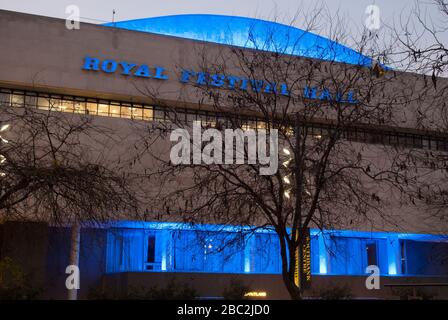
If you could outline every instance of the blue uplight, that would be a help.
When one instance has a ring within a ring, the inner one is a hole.
[[[139,272],[143,271],[164,272],[187,272],[262,273],[279,274],[281,270],[280,249],[277,236],[272,228],[257,228],[254,234],[250,226],[216,225],[211,224],[195,225],[173,222],[113,221],[108,227],[107,272]],[[431,258],[427,264],[422,264],[435,245],[440,250],[448,250],[446,235],[400,233],[345,230],[325,230],[311,229],[311,265],[313,274],[330,275],[365,275],[369,260],[366,252],[367,245],[374,246],[376,250],[375,258],[382,275],[397,276],[408,274],[407,268],[416,275],[435,275],[446,274],[447,269]],[[154,256],[148,259],[146,247],[148,240],[155,246]],[[402,256],[401,245],[410,246]],[[410,261],[403,265],[403,257]],[[148,264],[144,261],[150,261],[151,268],[147,269]]]
[[[336,42],[313,33],[290,26],[268,21],[244,17],[200,14],[187,14],[139,19],[103,24],[105,26],[178,37],[241,47],[260,50],[300,56],[323,60],[365,66],[372,66],[372,59]]]

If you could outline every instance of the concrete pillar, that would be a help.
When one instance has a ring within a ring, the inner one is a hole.
[[[251,234],[246,236],[244,249],[244,271],[245,273],[249,273],[254,272],[253,267],[253,261],[255,249],[255,234]]]
[[[387,246],[388,268],[388,274],[391,275],[397,275],[402,273],[401,266],[401,259],[400,244],[399,240],[398,235],[391,235],[387,237]]]
[[[319,274],[327,274],[328,272],[328,259],[327,248],[326,246],[330,244],[326,241],[326,237],[324,231],[323,231],[318,235],[319,251]]]
[[[163,230],[161,231],[160,232],[160,241],[161,241],[160,245],[161,255],[162,253],[161,262],[161,271],[171,271],[171,252],[170,248],[171,244],[170,240],[171,230]]]

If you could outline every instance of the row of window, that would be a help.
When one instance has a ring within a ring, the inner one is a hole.
[[[186,109],[181,112],[175,112],[155,106],[96,99],[29,92],[5,89],[0,89],[0,103],[19,107],[26,105],[40,109],[101,116],[116,117],[139,120],[158,121],[168,122],[173,120],[188,123],[195,121],[201,121],[204,126],[225,128],[234,126],[229,117],[219,113],[191,110]],[[411,148],[416,148],[432,150],[448,151],[448,138],[391,131],[375,131],[371,129],[352,128],[343,130],[343,138],[350,141],[378,144],[394,145]],[[238,125],[244,130],[266,128],[266,123],[260,119],[238,116]],[[309,133],[317,137],[327,136],[332,127],[323,125],[309,124],[307,128]],[[292,127],[288,132],[293,133]]]
[[[277,239],[274,235],[266,234],[256,234],[250,240],[242,238],[239,234],[226,232],[215,233],[186,230],[170,230],[113,229],[108,232],[107,251],[107,272],[111,273],[132,271],[137,272],[150,271],[203,272],[241,273],[279,273],[281,269],[280,263],[279,246]]]
[[[107,242],[107,264],[106,269],[108,273],[127,272],[160,272],[164,271],[175,272],[256,273],[275,274],[281,273],[281,262],[279,242],[277,235],[268,233],[257,233],[246,236],[236,232],[220,232],[184,230],[158,230],[113,228],[108,231]],[[367,273],[366,266],[376,265],[382,274],[436,275],[446,275],[448,271],[448,244],[441,242],[399,240],[399,251],[395,252],[388,244],[389,239],[336,236],[325,236],[325,240],[319,240],[319,235],[311,236],[311,273],[316,274],[345,275],[362,275]],[[399,270],[396,266],[397,257],[401,263]],[[394,265],[393,271],[389,265]]]
[[[71,97],[67,97],[55,95],[42,95],[44,94],[34,95],[29,93],[23,94],[10,94],[2,92],[0,94],[0,103],[7,104],[17,107],[21,107],[25,105],[38,108],[38,109],[82,114],[115,117],[126,118],[140,120],[153,120],[153,111],[152,107],[146,106],[139,104],[130,104],[118,103],[102,100],[78,99]]]

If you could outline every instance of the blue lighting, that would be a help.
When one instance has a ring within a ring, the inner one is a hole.
[[[119,221],[111,223],[108,227],[107,264],[106,268],[109,273],[134,271],[139,272],[145,271],[160,272],[257,273],[279,274],[281,270],[280,248],[277,236],[271,228],[253,230],[247,226],[213,225],[195,225],[173,222],[153,222]],[[322,231],[313,228],[310,232],[311,238],[311,266],[313,274],[328,275],[365,275],[368,264],[375,264],[380,268],[381,274],[390,276],[409,275],[433,275],[448,274],[448,268],[433,261],[432,255],[448,250],[448,237],[441,235],[376,232],[341,230],[328,230]],[[428,264],[422,262],[429,257]]]
[[[103,24],[106,26],[184,38],[234,46],[293,55],[317,59],[371,67],[372,59],[336,42],[313,33],[283,24],[251,18],[234,16],[199,14],[186,14],[139,19]]]

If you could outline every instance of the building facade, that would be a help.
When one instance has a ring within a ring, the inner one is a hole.
[[[86,115],[95,119],[95,123],[114,129],[124,144],[132,145],[132,123],[168,121],[171,110],[154,103],[138,85],[147,80],[159,87],[158,99],[176,108],[185,121],[226,122],[226,116],[209,106],[198,105],[196,97],[183,87],[189,82],[200,83],[201,73],[175,72],[178,63],[196,68],[198,46],[220,51],[225,46],[240,46],[258,50],[243,40],[250,29],[262,38],[269,23],[245,18],[199,15],[156,18],[122,22],[102,26],[82,23],[79,30],[68,30],[63,20],[4,11],[0,11],[0,103],[4,106],[21,108],[25,106],[47,111]],[[116,293],[125,293],[139,286],[163,286],[172,279],[188,283],[196,289],[201,297],[221,297],[233,279],[247,284],[251,291],[265,293],[267,298],[284,299],[289,297],[282,283],[280,250],[277,236],[272,230],[262,229],[244,238],[244,227],[209,222],[195,228],[171,217],[147,222],[132,221],[124,214],[108,225],[82,228],[80,258],[81,282],[80,297],[87,298],[97,287]],[[446,223],[423,223],[417,218],[407,218],[406,207],[394,207],[400,217],[410,223],[395,228],[363,225],[351,229],[329,230],[310,229],[312,287],[307,295],[316,297],[327,288],[348,286],[353,296],[363,298],[396,298],[407,295],[406,290],[413,288],[420,296],[448,298],[448,290],[442,285],[448,282],[448,244]],[[8,256],[17,259],[44,289],[42,296],[46,298],[65,298],[65,267],[69,264],[70,232],[68,228],[33,222],[5,222],[0,227],[0,258]],[[385,144],[438,152],[448,152],[448,137],[443,134],[412,128],[414,120],[409,117],[402,126],[380,130],[366,125],[350,133],[348,139],[361,144],[371,144],[378,139]],[[327,39],[293,28],[275,24],[282,44],[286,41],[282,36],[302,38],[301,46],[292,46],[283,54],[369,67],[373,63],[369,58]],[[365,285],[369,265],[379,266],[382,290],[368,290]],[[111,161],[116,161],[117,150],[128,150],[111,142],[100,151]],[[241,113],[248,127],[259,127],[263,122],[249,113]],[[311,99],[327,99],[325,89],[316,93],[311,89],[305,93]],[[312,125],[316,135],[323,135],[329,126],[322,123]],[[351,104],[356,98],[349,92],[340,98]],[[287,87],[279,82],[276,93],[287,95]],[[235,32],[223,32],[230,24]],[[219,245],[230,240],[230,245]],[[204,31],[205,24],[212,26]]]

